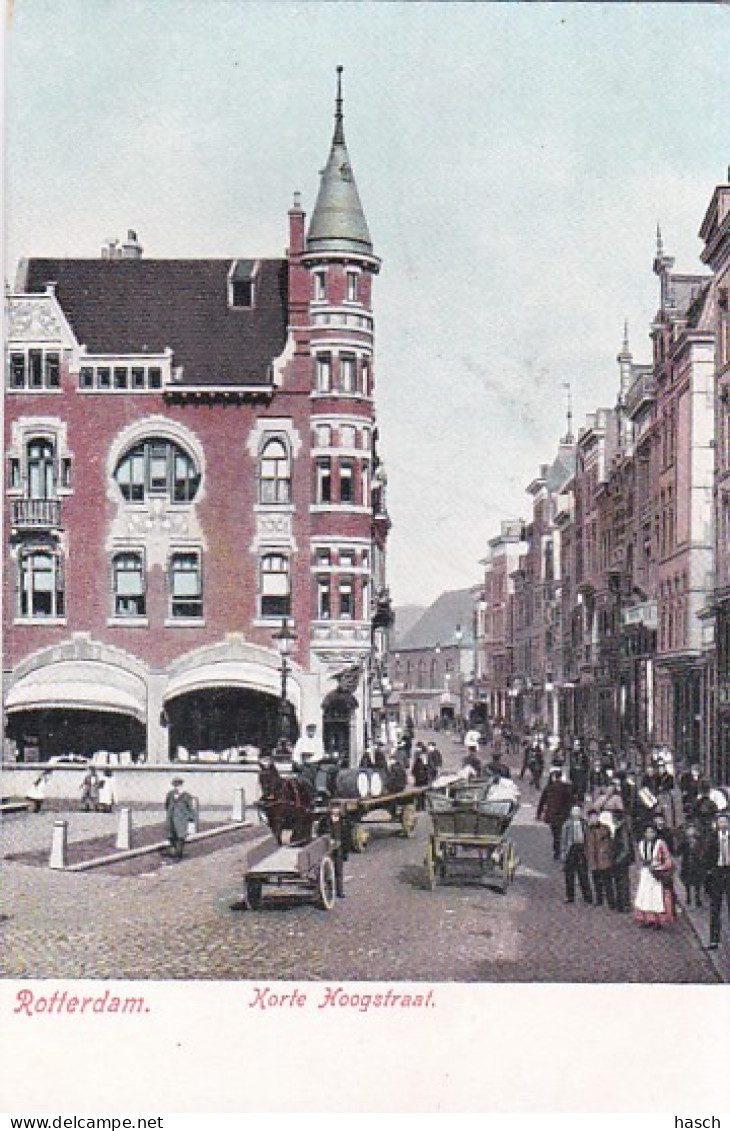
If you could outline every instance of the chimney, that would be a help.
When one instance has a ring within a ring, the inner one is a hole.
[[[107,238],[104,245],[101,250],[101,258],[107,260],[111,260],[120,258],[119,240],[112,238]]]
[[[306,216],[301,206],[301,196],[299,192],[295,192],[292,206],[289,212],[289,255],[297,258],[304,250],[305,244],[305,222]]]
[[[127,239],[123,244],[121,250],[121,257],[125,259],[140,259],[143,253],[143,249],[138,240],[136,231],[129,229],[127,235]]]

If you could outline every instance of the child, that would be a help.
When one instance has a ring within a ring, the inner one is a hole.
[[[685,888],[687,904],[691,904],[693,892],[696,907],[702,907],[701,894],[703,879],[702,843],[697,828],[693,825],[687,825],[684,839],[679,851],[681,863],[680,872],[680,878]]]

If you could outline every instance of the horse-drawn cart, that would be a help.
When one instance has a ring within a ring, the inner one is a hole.
[[[332,910],[338,895],[342,895],[342,871],[340,846],[336,838],[328,833],[315,837],[304,845],[279,844],[276,838],[270,835],[250,849],[244,859],[244,891],[246,904],[250,910],[258,910],[262,904],[265,890],[275,891],[277,895],[308,894],[322,910]]]
[[[339,806],[343,816],[343,830],[348,842],[348,848],[355,853],[362,853],[369,840],[368,823],[382,827],[386,825],[396,825],[400,836],[411,838],[415,832],[419,807],[427,787],[410,786],[400,791],[376,796],[337,799],[335,803]]]
[[[513,879],[518,864],[514,844],[504,835],[518,807],[517,802],[505,799],[489,801],[487,789],[473,788],[450,792],[432,790],[426,793],[427,806],[433,829],[427,847],[425,863],[429,888],[433,891],[437,882],[474,882],[497,888],[504,893]]]

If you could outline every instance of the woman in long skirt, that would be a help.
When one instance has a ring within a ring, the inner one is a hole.
[[[639,880],[634,902],[635,916],[642,926],[652,926],[658,930],[662,924],[674,921],[674,905],[671,881],[673,862],[665,842],[657,837],[656,829],[652,826],[648,826],[638,847],[638,858],[640,865]]]

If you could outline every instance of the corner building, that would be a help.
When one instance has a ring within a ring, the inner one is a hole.
[[[274,639],[284,620],[295,632],[285,685],[292,739],[313,723],[317,741],[354,761],[369,733],[371,655],[379,632],[387,631],[385,475],[378,459],[374,400],[372,282],[379,269],[346,148],[339,78],[334,135],[309,226],[297,194],[289,214],[289,246],[285,259],[147,259],[133,231],[125,242],[108,244],[99,259],[34,259],[20,263],[15,289],[7,297],[4,637],[5,754],[29,761],[69,752],[118,751],[153,762],[218,755],[244,745],[273,746],[281,710],[282,664]]]

